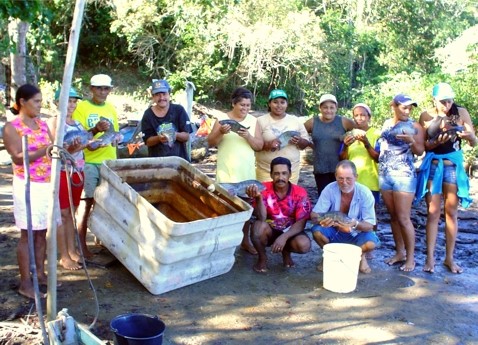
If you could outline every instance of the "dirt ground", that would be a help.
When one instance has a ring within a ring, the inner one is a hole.
[[[475,203],[469,210],[459,210],[460,231],[456,253],[457,261],[465,268],[464,274],[453,275],[442,265],[444,253],[443,221],[441,222],[437,250],[437,264],[435,274],[422,272],[425,256],[425,237],[424,228],[426,213],[423,205],[413,210],[413,221],[417,230],[416,270],[410,273],[400,272],[397,265],[390,267],[382,261],[394,251],[388,216],[382,204],[379,208],[379,236],[382,242],[381,247],[374,251],[369,262],[373,270],[370,275],[359,274],[356,291],[346,294],[333,293],[323,288],[323,274],[315,270],[323,253],[314,242],[310,253],[293,256],[297,266],[292,269],[283,269],[280,255],[269,253],[269,272],[262,275],[251,270],[255,257],[238,249],[235,254],[235,264],[229,272],[220,276],[156,296],[149,293],[118,260],[107,267],[89,265],[88,269],[99,299],[99,318],[91,332],[112,345],[113,334],[108,325],[115,316],[130,312],[146,313],[159,316],[166,324],[163,344],[194,345],[253,344],[478,344],[478,256],[476,248],[478,241],[478,210]],[[39,344],[40,334],[32,302],[17,294],[18,272],[15,254],[18,232],[14,227],[11,200],[11,167],[3,165],[0,169],[0,336],[0,344]],[[84,271],[66,271],[58,267],[58,280],[63,284],[58,290],[58,309],[66,307],[79,323],[89,325],[95,317],[95,302]],[[303,166],[299,183],[307,188],[314,204],[317,198],[310,166]],[[213,174],[214,166],[203,161],[198,167],[206,173]],[[478,199],[478,181],[472,180],[473,198]],[[104,257],[101,247],[95,247],[91,236],[90,243],[93,250]],[[32,323],[38,328],[28,330],[27,325]]]

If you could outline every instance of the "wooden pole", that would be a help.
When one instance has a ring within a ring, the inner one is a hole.
[[[51,183],[52,189],[48,223],[47,249],[48,264],[47,268],[48,274],[47,318],[49,321],[56,318],[57,310],[57,296],[56,292],[57,280],[57,220],[61,219],[58,198],[60,163],[58,159],[53,159],[52,166],[52,178]],[[84,10],[86,0],[76,0],[75,8],[72,23],[62,83],[60,97],[59,110],[60,112],[56,122],[56,132],[55,145],[63,147],[63,136],[69,97],[69,92],[75,63],[80,32]]]

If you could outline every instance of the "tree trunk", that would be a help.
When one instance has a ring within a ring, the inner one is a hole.
[[[8,27],[9,35],[16,47],[15,52],[10,54],[11,64],[12,77],[11,92],[13,96],[20,85],[24,85],[27,81],[26,74],[26,59],[27,55],[26,36],[29,26],[29,22],[20,21],[19,19],[15,19],[10,22]]]

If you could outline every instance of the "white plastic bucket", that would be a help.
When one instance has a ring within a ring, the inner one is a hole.
[[[330,243],[323,246],[323,287],[331,292],[344,293],[352,292],[356,287],[358,273],[362,252],[361,248],[355,245],[342,243]]]

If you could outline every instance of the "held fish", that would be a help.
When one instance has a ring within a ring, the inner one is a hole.
[[[167,140],[167,145],[170,147],[172,147],[176,139],[176,130],[175,132],[174,128],[169,128],[171,129],[164,130],[158,133],[159,134],[166,136]]]
[[[441,134],[442,135],[448,135],[450,138],[450,140],[454,141],[456,140],[457,132],[461,132],[464,131],[464,127],[462,126],[457,125],[450,128],[443,128],[431,138],[429,139],[431,143],[435,142]]]
[[[219,123],[222,125],[228,125],[231,127],[231,131],[235,132],[236,133],[241,129],[247,130],[251,127],[246,127],[234,120],[230,119],[226,119],[224,120],[219,120]]]
[[[93,137],[92,133],[89,132],[85,130],[77,129],[79,130],[75,130],[67,132],[63,139],[64,144],[68,146],[72,145],[75,140],[79,139],[79,143],[83,146],[89,144],[91,140],[92,141]]]
[[[93,149],[96,149],[100,147],[104,147],[113,143],[118,143],[122,141],[123,135],[119,132],[115,132],[113,129],[112,131],[108,130],[109,131],[104,132],[101,136],[97,138],[92,142],[88,145]]]
[[[283,148],[289,144],[289,141],[293,138],[291,137],[300,136],[300,132],[291,130],[293,131],[286,131],[280,134],[277,139],[280,143],[279,150]]]
[[[352,219],[342,212],[338,211],[330,211],[328,212],[322,213],[318,213],[318,217],[316,219],[318,223],[323,220],[326,219],[331,219],[335,222],[337,222],[343,224],[352,226],[355,222]]]
[[[346,132],[341,138],[341,142],[345,140],[345,138],[352,137],[355,139],[356,139],[361,136],[365,136],[366,134],[367,133],[363,130],[356,128]]]
[[[252,180],[247,180],[235,183],[219,183],[219,185],[226,189],[229,194],[232,195],[236,195],[242,198],[247,198],[249,197],[246,192],[247,187],[251,185],[256,185],[258,188],[259,192],[263,191],[265,189],[264,185],[260,182],[256,180],[250,179]]]
[[[407,122],[402,121],[398,123],[390,130],[390,135],[396,136],[397,135],[415,135],[419,132],[418,131],[415,127]]]

